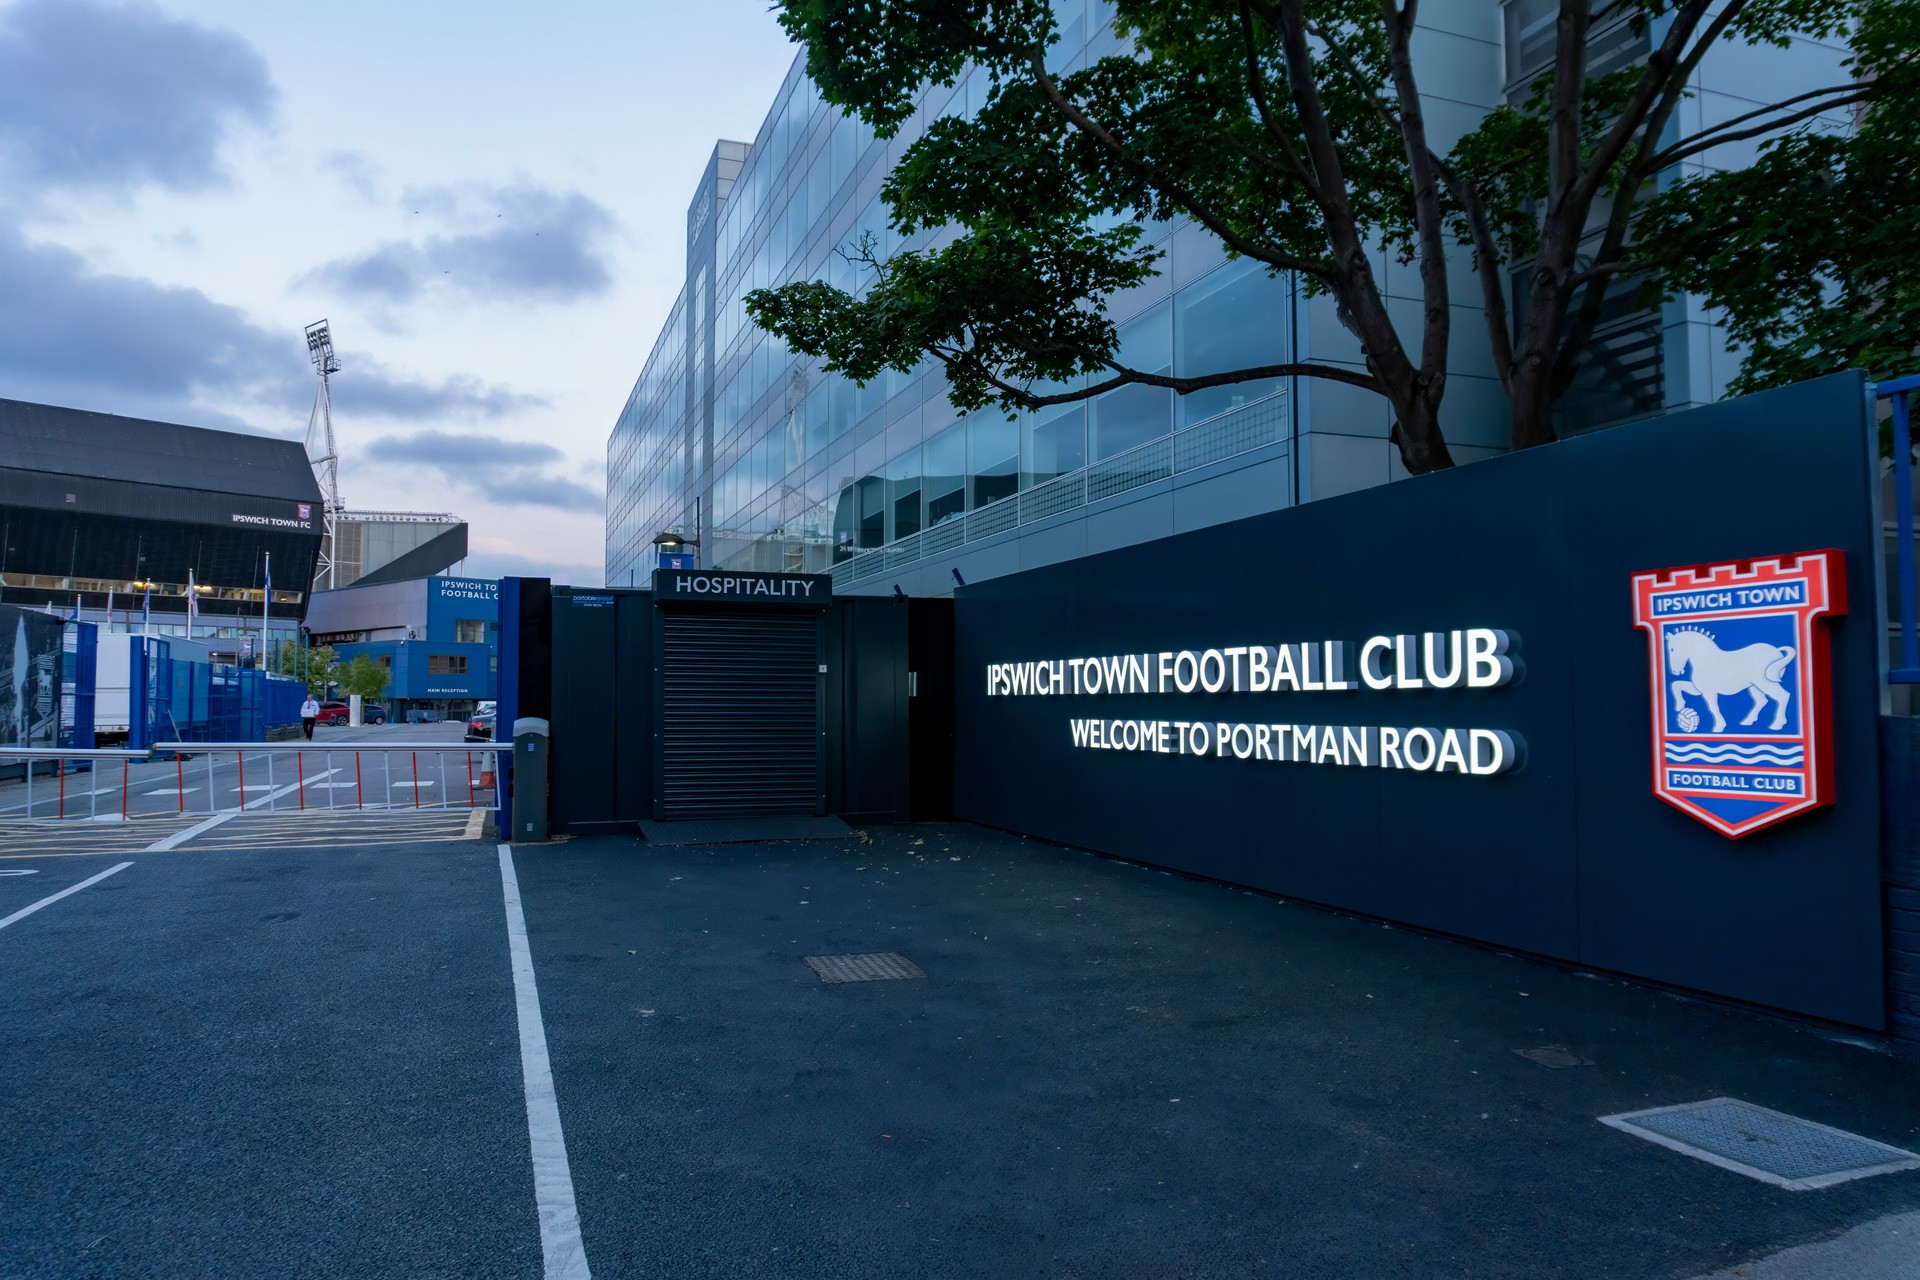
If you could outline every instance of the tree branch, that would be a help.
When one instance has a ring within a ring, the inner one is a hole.
[[[1023,54],[1036,83],[1051,104],[1081,133],[1096,143],[1118,163],[1138,175],[1151,185],[1160,188],[1230,247],[1242,255],[1285,270],[1292,270],[1327,281],[1333,273],[1325,262],[1297,258],[1262,245],[1235,231],[1214,211],[1180,183],[1157,173],[1151,164],[1130,152],[1113,134],[1067,97],[1045,67],[1045,48],[1027,49]],[[967,31],[981,47],[1008,54],[1020,53],[1002,41],[970,27]]]
[[[969,368],[984,381],[1023,408],[1032,409],[1082,401],[1127,385],[1142,385],[1169,389],[1182,396],[1215,387],[1281,377],[1316,377],[1379,393],[1381,383],[1370,375],[1330,365],[1302,362],[1268,365],[1191,378],[1146,373],[1108,362],[1108,367],[1117,371],[1113,377],[1074,391],[1035,396],[1028,388],[1005,380],[970,351],[952,347],[929,346],[928,351],[950,366],[959,365]]]
[[[1323,193],[1310,168],[1294,146],[1293,139],[1277,123],[1268,104],[1264,76],[1259,67],[1257,46],[1252,25],[1252,7],[1246,0],[1242,0],[1240,11],[1249,93],[1266,132],[1296,177],[1306,188],[1311,198],[1324,209]]]
[[[1871,84],[1854,84],[1846,86],[1835,86],[1801,95],[1748,112],[1695,134],[1659,152],[1650,154],[1645,168],[1650,172],[1656,172],[1711,148],[1780,130],[1833,109],[1862,101],[1872,96],[1874,88]],[[1825,100],[1811,104],[1777,119],[1761,121],[1743,129],[1735,129],[1737,125],[1818,95],[1830,95]]]
[[[1440,197],[1410,52],[1411,16],[1402,17],[1392,0],[1381,0],[1383,20],[1387,23],[1389,67],[1399,105],[1400,130],[1412,177],[1424,310],[1421,372],[1428,379],[1445,378],[1451,316]]]

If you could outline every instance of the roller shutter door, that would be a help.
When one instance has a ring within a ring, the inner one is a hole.
[[[811,610],[672,607],[662,609],[662,816],[667,820],[775,814],[814,814],[821,805],[819,686],[819,615]]]

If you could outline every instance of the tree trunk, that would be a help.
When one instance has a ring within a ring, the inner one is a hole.
[[[1389,436],[1398,447],[1402,462],[1408,472],[1415,475],[1448,468],[1455,465],[1439,427],[1437,397],[1429,396],[1424,389],[1414,389],[1411,394],[1389,396],[1396,417]]]
[[[1553,375],[1553,361],[1537,352],[1532,352],[1515,361],[1512,372],[1510,396],[1510,449],[1517,451],[1553,442],[1558,437],[1551,418],[1556,397]]]

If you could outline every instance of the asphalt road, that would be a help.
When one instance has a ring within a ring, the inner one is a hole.
[[[1691,1277],[1777,1255],[1763,1275],[1800,1276],[1832,1257],[1863,1278],[1910,1257],[1920,1171],[1799,1193],[1778,1190],[1605,1128],[1597,1116],[1728,1094],[1905,1146],[1920,1144],[1920,1067],[1797,1026],[973,828],[900,826],[851,842],[666,848],[610,837],[512,851],[584,1254],[597,1277]],[[542,1275],[542,1247],[519,1023],[497,846],[464,838],[448,816],[248,816],[168,852],[1,859],[0,919],[124,862],[130,864],[0,930],[0,1277]],[[804,956],[899,951],[925,971],[919,979],[823,985]],[[1592,1065],[1549,1071],[1513,1051],[1563,1045]]]
[[[92,762],[93,768],[69,772],[64,779],[38,772],[30,794],[24,780],[0,781],[0,822],[25,818],[116,816],[123,811],[134,818],[181,812],[205,814],[245,803],[268,809],[391,804],[412,807],[417,793],[421,805],[439,805],[443,783],[451,805],[469,803],[465,770],[468,758],[461,722],[426,725],[316,726],[315,739],[238,754],[191,755],[148,763]],[[446,751],[403,755],[368,752],[356,759],[351,746],[384,743],[446,743]],[[486,761],[483,754],[472,756],[476,788]]]

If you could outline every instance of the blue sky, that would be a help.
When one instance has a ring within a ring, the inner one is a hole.
[[[683,278],[685,208],[716,137],[751,138],[794,52],[763,0],[573,0],[566,4],[417,0],[301,5],[232,0],[14,0],[0,3],[0,396],[299,437],[304,432],[314,385],[300,330],[326,316],[345,368],[333,381],[343,499],[355,508],[456,510],[473,523],[473,574],[536,573],[587,585],[601,580],[605,439]]]

